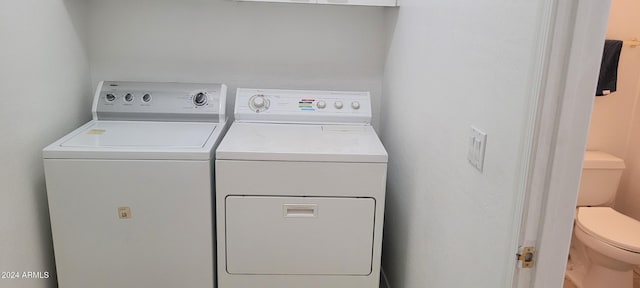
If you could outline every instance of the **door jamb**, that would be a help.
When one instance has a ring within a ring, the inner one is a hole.
[[[574,0],[568,1],[556,0],[554,22],[550,28],[550,40],[547,47],[548,55],[536,119],[531,165],[527,174],[527,201],[525,205],[519,245],[536,246],[536,268],[529,273],[517,268],[513,287],[532,287],[537,288],[562,287],[571,238],[575,208],[595,91],[610,7],[610,0]]]

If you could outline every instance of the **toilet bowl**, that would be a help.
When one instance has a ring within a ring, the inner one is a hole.
[[[633,269],[640,264],[640,222],[621,213],[609,207],[615,196],[622,173],[625,167],[623,160],[609,154],[598,151],[586,151],[577,206],[572,247],[569,257],[571,262],[568,266],[566,276],[579,288],[633,288]]]
[[[606,287],[627,288],[633,288],[633,270],[635,266],[640,265],[640,222],[622,214],[608,207],[582,207],[578,210],[574,232],[577,240],[581,242],[585,248],[589,263],[586,266],[586,270],[579,284],[584,288],[602,288]]]
[[[586,267],[585,275],[581,282],[583,288],[598,288],[602,287],[633,288],[633,270],[636,265],[640,265],[640,222],[622,214],[608,207],[580,207],[576,218],[575,233],[576,237],[585,247],[589,263]]]

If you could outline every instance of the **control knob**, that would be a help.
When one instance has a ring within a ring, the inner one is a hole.
[[[147,93],[148,94],[144,94],[142,98],[143,101],[145,102],[149,102],[151,99],[151,95]]]
[[[359,102],[358,101],[354,101],[351,103],[351,107],[355,110],[358,110],[361,106]]]
[[[321,109],[327,108],[326,107],[326,102],[321,100],[322,101],[318,101],[317,103],[317,107]]]
[[[343,107],[343,102],[341,101],[336,101],[334,104],[335,108],[340,109],[344,108]]]
[[[107,102],[113,102],[116,98],[117,97],[113,94],[109,93],[110,94],[106,94],[105,98]]]
[[[253,111],[257,113],[262,112],[268,109],[269,109],[270,103],[269,99],[264,95],[259,94],[257,95],[253,95],[249,100],[249,108]]]
[[[133,95],[131,93],[127,93],[124,98],[126,102],[130,102],[133,101]]]
[[[203,92],[199,92],[193,96],[193,103],[197,106],[202,106],[206,104],[208,100],[207,98],[207,94]]]
[[[253,106],[257,108],[261,108],[265,106],[265,99],[262,97],[255,97],[252,102]]]

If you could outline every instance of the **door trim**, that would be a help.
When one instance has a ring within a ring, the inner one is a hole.
[[[598,74],[607,24],[610,1],[590,0],[573,0],[569,1],[554,1],[554,10],[547,49],[547,60],[536,119],[531,162],[527,175],[528,183],[519,246],[536,246],[538,251],[536,268],[527,270],[515,269],[513,287],[532,287],[537,288],[562,287],[571,238],[573,221],[583,160]]]

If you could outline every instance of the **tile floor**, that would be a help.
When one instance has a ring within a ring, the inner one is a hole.
[[[637,270],[636,273],[634,275],[634,288],[640,288],[640,273],[639,275]],[[563,288],[576,288],[574,284],[573,286],[573,283],[567,279],[565,279]]]

